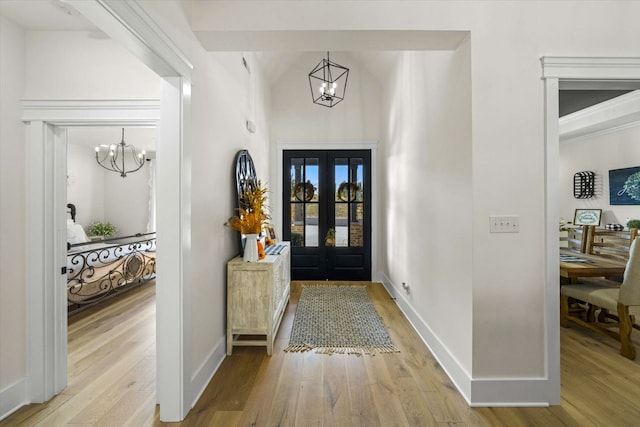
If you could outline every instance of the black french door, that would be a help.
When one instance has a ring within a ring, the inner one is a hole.
[[[283,202],[283,239],[291,242],[291,272],[293,280],[371,280],[371,150],[285,150],[283,157]]]

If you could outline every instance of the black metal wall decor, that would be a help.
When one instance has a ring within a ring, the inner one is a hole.
[[[254,164],[252,158],[247,150],[242,150],[237,153],[235,162],[236,188],[237,197],[236,202],[236,208],[247,208],[244,198],[245,192],[254,190],[258,184],[258,180]],[[239,232],[240,240],[241,255],[244,251],[244,245],[246,236]]]
[[[574,174],[574,197],[577,199],[586,199],[594,197],[595,193],[595,173],[591,171],[582,171]]]
[[[236,156],[236,179],[237,201],[236,208],[246,207],[244,203],[244,193],[250,190],[254,190],[257,184],[258,180],[253,161],[248,151],[246,150],[240,150]]]

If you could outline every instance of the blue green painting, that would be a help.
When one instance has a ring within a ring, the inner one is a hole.
[[[640,205],[640,166],[638,167],[610,170],[609,173],[609,181],[610,205]]]

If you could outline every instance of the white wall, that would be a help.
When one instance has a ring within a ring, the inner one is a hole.
[[[90,146],[68,143],[68,168],[67,201],[76,205],[77,211],[76,222],[86,228],[96,221],[112,223],[116,228],[116,236],[126,236],[146,232],[149,211],[150,179],[150,162],[146,162],[141,170],[128,174],[124,179],[118,174],[99,167],[95,160],[95,152]],[[120,131],[119,127],[114,129],[116,134]],[[74,133],[71,128],[70,134]]]
[[[270,162],[269,140],[269,124],[266,107],[271,100],[259,66],[252,53],[245,53],[251,69],[251,75],[247,75],[242,65],[241,53],[211,54],[204,51],[191,32],[183,3],[172,2],[140,1],[145,9],[163,29],[194,66],[192,77],[190,137],[192,182],[191,233],[192,278],[189,291],[192,303],[189,309],[191,324],[191,360],[187,361],[192,367],[192,390],[187,391],[195,399],[225,354],[226,318],[226,262],[238,254],[238,234],[222,226],[228,217],[234,214],[235,200],[235,155],[239,150],[248,149],[254,161],[259,177],[267,182]],[[256,123],[256,134],[249,134],[245,124],[248,118]]]
[[[331,54],[331,60],[350,69],[346,91],[345,100],[332,108],[323,107],[312,103],[309,85],[308,74],[325,56],[325,52],[301,54],[281,76],[272,88],[271,121],[271,139],[272,143],[285,142],[333,142],[356,141],[378,141],[380,136],[379,114],[380,110],[380,83],[352,56],[347,53],[337,52]]]
[[[126,236],[146,232],[149,215],[149,202],[150,190],[149,186],[150,170],[151,163],[147,162],[143,168],[122,178],[118,173],[103,170],[104,182],[104,213],[101,220],[112,223],[116,228],[118,236]],[[90,160],[95,164],[93,156]]]
[[[271,129],[270,138],[272,147],[280,143],[292,143],[300,149],[321,149],[331,143],[346,147],[349,142],[352,148],[358,143],[377,143],[380,139],[380,124],[381,84],[362,65],[355,56],[347,52],[331,52],[331,60],[350,69],[344,101],[331,108],[313,104],[309,86],[308,73],[325,57],[325,52],[310,53],[306,52],[300,54],[271,87],[270,121]],[[282,213],[282,197],[277,197],[271,205],[273,216],[272,221],[279,236],[283,234]],[[275,158],[270,170],[271,174],[272,187],[280,191],[282,187],[281,180],[278,180],[278,159]],[[372,173],[376,175],[377,165],[372,165]],[[372,249],[372,257],[376,256],[377,247]]]
[[[28,99],[160,99],[160,78],[121,46],[100,32],[68,31],[28,31],[26,35],[27,39],[26,62],[26,77],[27,85],[24,97]]]
[[[640,206],[618,205],[609,205],[609,170],[640,166],[640,125],[599,135],[582,138],[560,144],[560,180],[559,185],[561,194],[560,207],[560,215],[569,221],[573,221],[574,212],[576,208],[594,208],[603,210],[600,224],[616,223],[626,225],[626,218],[640,219]],[[596,197],[588,199],[577,199],[573,197],[573,178],[574,174],[581,171],[593,171],[596,175]]]
[[[129,173],[123,179],[119,174],[100,168],[95,159],[95,146],[117,144],[122,140],[122,127],[104,127],[72,127],[67,129],[68,151],[68,162],[67,201],[76,205],[77,211],[77,222],[85,228],[96,221],[113,223],[117,230],[116,236],[125,236],[146,232],[149,215],[150,176],[154,161],[147,161],[140,171]],[[157,133],[157,129],[144,127],[136,128],[125,128],[124,140],[126,144],[135,147],[138,152],[144,149],[149,153],[149,158],[153,158]],[[134,168],[133,164],[126,163],[126,169]]]
[[[460,302],[470,311],[461,320],[467,326],[470,315],[472,322],[471,342],[462,343],[455,337],[442,337],[450,347],[444,368],[450,371],[471,368],[464,381],[469,385],[468,398],[475,402],[537,402],[556,401],[557,378],[547,381],[549,363],[558,363],[553,343],[545,340],[545,285],[545,193],[544,84],[540,60],[542,56],[637,56],[640,51],[640,28],[635,17],[640,15],[640,3],[623,1],[591,2],[486,1],[426,2],[341,1],[339,19],[332,21],[331,29],[345,31],[345,37],[361,30],[385,30],[391,39],[394,30],[453,30],[470,32],[471,104],[472,137],[471,156],[471,201],[462,208],[471,210],[470,257],[463,261],[463,268],[471,268],[463,278],[472,282],[472,307]],[[287,30],[292,31],[291,38],[327,29],[325,15],[317,13],[323,2],[299,2],[292,8],[290,2],[217,1],[192,3],[199,30],[216,30],[215,37],[226,37],[248,40],[269,37],[284,39]],[[519,215],[521,232],[512,234],[489,234],[489,216],[496,214]],[[460,252],[460,242],[453,240],[436,249],[448,262]],[[430,295],[448,302],[455,301],[463,286],[439,289],[444,295]],[[435,307],[430,318],[449,317],[450,304]],[[413,275],[415,265],[410,265],[400,271],[384,272],[397,278]],[[380,48],[362,41],[363,50]],[[445,179],[455,180],[457,174],[448,174]],[[447,326],[439,332],[454,333]],[[395,147],[390,145],[388,153],[395,154]],[[397,208],[411,209],[409,204]],[[272,19],[263,19],[266,12]],[[394,168],[406,167],[401,163]]]
[[[405,52],[385,88],[384,110],[381,121],[385,127],[380,164],[380,194],[381,240],[387,248],[394,249],[379,252],[379,264],[387,282],[396,289],[399,299],[408,304],[412,321],[421,330],[428,328],[435,339],[457,358],[467,372],[472,372],[472,291],[470,258],[472,253],[471,224],[472,183],[471,178],[471,90],[470,45],[468,39],[455,51],[421,52]],[[411,288],[407,294],[402,288],[403,281]]]
[[[226,334],[226,262],[239,253],[239,234],[224,227],[224,223],[234,212],[236,200],[235,183],[235,157],[238,150],[247,149],[253,158],[258,176],[268,185],[268,166],[270,162],[267,138],[269,130],[263,106],[259,101],[265,97],[265,88],[258,65],[251,54],[245,54],[251,66],[251,76],[247,76],[240,53],[217,56],[206,54],[202,50],[196,57],[200,66],[194,78],[193,105],[194,123],[192,170],[193,175],[192,188],[192,302],[191,312],[192,326],[192,365],[195,373],[217,347],[223,345]],[[248,118],[256,122],[256,134],[251,134],[246,130],[245,123]],[[253,95],[258,102],[251,115],[248,101]],[[255,93],[250,95],[249,79],[255,79],[253,85]],[[229,72],[230,66],[236,68],[234,73]]]
[[[75,204],[77,211],[76,218],[76,222],[81,225],[86,229],[92,222],[104,219],[104,176],[103,169],[99,168],[95,161],[95,150],[88,146],[68,143],[67,148],[67,202]]]
[[[25,36],[24,31],[4,16],[0,16],[0,195],[0,204],[2,208],[0,218],[0,417],[8,411],[23,403],[24,395],[23,381],[26,373],[26,264],[26,227],[25,166],[26,168],[24,127],[20,119],[21,112],[20,101],[23,94],[25,82],[24,76],[25,64],[24,56]]]

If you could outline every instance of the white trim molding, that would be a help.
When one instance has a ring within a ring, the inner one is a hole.
[[[20,379],[20,380],[5,388],[0,391],[0,421],[1,421],[23,406],[28,403],[26,396],[26,392],[27,386],[26,379]]]
[[[29,187],[27,229],[29,230],[27,245],[28,257],[31,261],[28,268],[29,285],[28,306],[28,372],[25,396],[26,402],[33,403],[44,402],[63,390],[67,382],[67,326],[66,277],[59,268],[66,263],[66,234],[64,224],[66,220],[66,126],[124,126],[145,124],[155,126],[160,119],[159,100],[105,101],[64,100],[54,101],[27,100],[22,102],[23,108],[22,119],[27,126],[26,139],[29,159],[27,172]]]
[[[624,79],[636,80],[640,79],[640,58],[634,57],[564,57],[546,56],[541,58],[543,69],[542,78],[552,78],[572,80],[626,80]]]
[[[148,126],[155,127],[160,119],[160,99],[150,100],[22,100],[23,111],[22,119],[25,123],[34,120],[39,120],[60,126]]]
[[[156,217],[158,249],[156,256],[159,273],[156,282],[156,358],[157,362],[156,391],[160,409],[161,421],[173,422],[183,420],[191,408],[191,316],[191,296],[191,161],[190,138],[182,124],[189,122],[190,84],[179,76],[163,79],[162,86],[163,97],[157,144],[156,175],[157,179],[156,208],[161,214]]]
[[[99,28],[121,44],[148,66],[161,77],[171,77],[180,76],[190,80],[193,66],[188,59],[150,16],[136,0],[65,0]]]
[[[224,335],[216,344],[199,367],[194,372],[191,378],[192,390],[191,394],[192,398],[191,407],[195,406],[197,402],[226,357],[226,338]]]
[[[26,128],[27,162],[27,215],[28,303],[27,402],[40,403],[46,401],[66,387],[67,377],[67,349],[66,276],[60,268],[66,265],[64,258],[66,254],[66,237],[63,233],[66,214],[66,132],[43,120],[31,120]]]
[[[163,92],[159,110],[160,114],[157,160],[157,181],[163,192],[157,200],[158,210],[164,213],[158,220],[157,236],[164,249],[156,256],[162,260],[162,273],[157,280],[156,314],[157,318],[157,372],[156,385],[161,421],[181,421],[191,408],[191,347],[190,302],[191,226],[190,215],[191,193],[190,144],[191,140],[190,123],[191,82],[193,66],[186,56],[136,0],[66,0],[87,19],[119,43],[157,74],[163,78]],[[128,124],[143,126],[146,120],[154,121],[156,106],[149,106],[151,111],[145,109],[143,100],[137,113],[119,117],[117,107],[103,104],[105,108],[98,112],[91,108],[84,110],[85,116],[74,117],[82,109],[58,112],[59,116],[41,116],[45,123],[68,126],[90,123]],[[43,209],[36,209],[30,216],[29,224],[37,230],[43,227]],[[53,346],[60,346],[59,336],[47,336]],[[145,110],[151,116],[139,120]],[[33,120],[26,111],[24,119]],[[26,103],[27,111],[35,110]],[[114,114],[110,119],[106,109]],[[37,203],[43,204],[47,201],[43,199]],[[43,153],[44,158],[51,155]]]
[[[471,377],[469,373],[442,342],[412,306],[402,293],[398,291],[399,287],[390,280],[383,272],[379,272],[378,276],[391,297],[395,299],[396,303],[418,335],[429,349],[447,375],[454,384],[468,404],[472,404],[471,395],[471,388],[472,384]]]
[[[587,57],[561,57],[549,56],[541,58],[545,100],[545,248],[544,321],[545,364],[546,379],[541,379],[540,386],[532,387],[532,392],[545,396],[551,406],[560,404],[560,337],[559,314],[559,271],[558,258],[559,254],[558,239],[559,204],[560,197],[558,188],[559,172],[560,123],[559,118],[559,89],[561,84],[574,81],[590,82],[607,81],[627,82],[632,81],[640,81],[640,57],[625,58]],[[491,383],[487,383],[485,389],[490,395]],[[508,391],[514,388],[504,388]]]
[[[384,273],[378,273],[382,283],[416,332],[431,352],[468,404],[473,407],[499,406],[504,407],[545,407],[551,404],[548,392],[548,378],[473,378],[413,308],[405,297]]]

